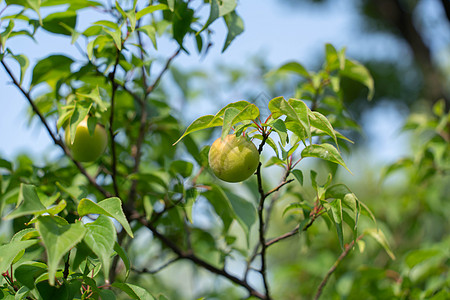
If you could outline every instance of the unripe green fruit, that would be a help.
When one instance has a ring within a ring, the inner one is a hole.
[[[245,180],[251,176],[256,170],[259,163],[259,155],[258,151],[253,143],[249,141],[244,137],[237,137],[233,134],[225,136],[225,139],[218,138],[212,145],[209,152],[209,164],[215,175],[223,181],[232,182],[240,182]]]
[[[81,162],[89,162],[97,160],[104,152],[106,148],[108,139],[106,131],[102,125],[96,124],[95,129],[93,135],[90,136],[87,123],[87,117],[84,120],[80,122],[76,129],[75,136],[73,143],[71,143],[68,132],[70,132],[66,128],[65,135],[65,139],[66,143],[71,151],[74,159]]]

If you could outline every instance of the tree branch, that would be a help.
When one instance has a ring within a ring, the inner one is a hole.
[[[345,246],[345,249],[333,265],[329,270],[320,284],[316,293],[314,300],[318,300],[321,295],[322,292],[324,287],[328,281],[333,272],[334,272],[340,263],[349,253],[352,248],[353,248],[355,241],[357,242],[361,239],[363,238],[364,234],[361,234],[356,240],[352,240],[351,243]]]
[[[258,209],[259,231],[259,245],[261,245],[261,253],[260,251],[261,259],[261,267],[260,271],[263,281],[265,292],[267,299],[271,299],[270,294],[266,271],[266,250],[265,233],[264,210],[264,202],[268,195],[264,192],[262,184],[262,179],[261,168],[262,164],[259,162],[256,172],[257,179],[258,185],[258,191],[260,195],[260,199]],[[262,137],[263,136],[261,144],[259,145],[258,152],[261,154],[264,145],[268,137],[268,135],[263,131]],[[258,249],[259,247],[257,244],[256,248]]]
[[[274,238],[270,240],[266,243],[266,247],[268,247],[285,239],[295,235],[299,233],[301,231],[307,231],[308,229],[314,222],[321,213],[319,213],[313,215],[310,221],[307,225],[300,230],[300,225],[298,225],[292,230],[278,237]]]
[[[115,138],[113,126],[114,124],[115,98],[116,92],[118,86],[115,81],[115,76],[120,57],[120,51],[117,47],[117,55],[115,63],[113,70],[109,75],[111,80],[112,89],[111,94],[111,101],[109,121],[109,133],[111,142],[112,162],[111,169],[112,167],[112,179],[115,196],[120,197],[117,181],[117,159],[115,143]]]
[[[234,283],[245,288],[249,292],[250,296],[254,296],[260,299],[269,300],[267,296],[259,292],[249,285],[245,279],[240,279],[231,274],[227,272],[224,268],[220,269],[210,264],[197,256],[193,253],[189,251],[184,251],[175,243],[159,232],[155,226],[149,222],[144,216],[140,215],[137,211],[133,210],[134,211],[127,211],[127,215],[131,216],[131,220],[136,220],[144,226],[151,230],[156,238],[158,238],[162,243],[168,247],[177,255],[179,259],[187,259],[209,271],[213,273],[224,277],[228,279]]]

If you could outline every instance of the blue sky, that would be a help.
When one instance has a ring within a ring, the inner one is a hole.
[[[313,5],[302,5],[298,6],[280,5],[280,1],[274,0],[264,1],[248,0],[239,2],[238,12],[245,22],[245,31],[231,45],[225,53],[220,53],[226,36],[225,24],[219,19],[213,26],[215,33],[214,39],[215,45],[203,60],[193,50],[191,56],[182,55],[175,60],[181,67],[212,68],[219,62],[244,67],[251,56],[257,54],[265,56],[268,62],[275,67],[292,60],[296,60],[308,67],[312,67],[318,54],[323,54],[324,43],[331,43],[338,48],[346,46],[350,56],[363,57],[377,53],[382,56],[386,52],[377,41],[377,37],[373,40],[364,39],[358,27],[358,16],[349,1],[338,0],[323,8],[318,8]],[[0,145],[0,155],[7,159],[12,159],[19,153],[27,153],[39,159],[50,156],[58,155],[60,150],[54,146],[41,125],[35,119],[30,126],[26,112],[28,108],[26,100],[12,84],[4,70],[0,69]],[[25,53],[31,62],[25,80],[25,87],[30,78],[30,73],[36,61],[53,53],[64,53],[79,59],[81,54],[70,44],[70,39],[46,33],[41,30],[36,37],[37,43],[25,38],[17,38],[10,40],[8,46],[16,53]],[[158,47],[158,56],[169,56],[176,47],[171,41],[161,40]],[[86,26],[99,16],[89,13],[83,14],[77,25]],[[372,115],[367,116],[381,123],[386,123],[382,116]],[[391,41],[391,50],[395,53],[396,41]],[[391,129],[392,133],[396,133],[399,125]],[[13,61],[8,63],[13,67]],[[400,116],[390,116],[395,119]],[[383,117],[389,117],[388,113]]]

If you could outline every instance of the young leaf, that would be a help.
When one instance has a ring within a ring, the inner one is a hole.
[[[345,66],[340,72],[341,75],[352,79],[366,86],[369,90],[368,97],[367,95],[368,100],[372,100],[374,93],[374,81],[372,77],[366,67],[359,63],[348,59],[345,59]]]
[[[298,169],[295,169],[291,171],[291,172],[300,184],[303,185],[303,175],[302,171]]]
[[[340,199],[337,199],[330,203],[331,213],[328,210],[328,213],[330,217],[334,222],[337,232],[341,248],[344,249],[343,237],[343,233],[342,218],[343,220],[342,213],[342,203]]]
[[[17,204],[19,206],[5,217],[6,220],[13,219],[21,216],[35,214],[44,213],[46,210],[45,206],[42,204],[37,194],[35,186],[21,183],[20,188]]]
[[[232,124],[234,119],[240,112],[238,109],[231,107],[225,110],[223,118],[223,124],[221,136],[222,139],[226,139],[225,138],[229,133],[233,124]]]
[[[99,215],[97,219],[93,222],[85,225],[86,229],[86,233],[84,237],[85,242],[94,253],[95,253],[102,263],[104,276],[107,280],[109,277],[109,271],[111,263],[112,255],[114,252],[114,247],[116,236],[116,230],[113,223],[110,218],[104,215]]]
[[[0,275],[8,270],[9,270],[10,266],[12,263],[14,259],[20,252],[29,247],[37,243],[39,241],[36,239],[31,239],[33,240],[17,241],[11,242],[7,244],[3,245],[0,246]]]
[[[221,118],[216,118],[216,116],[212,115],[206,115],[197,119],[192,123],[191,123],[183,134],[173,145],[175,145],[182,139],[187,135],[193,132],[200,130],[215,127],[224,125],[223,124],[223,119]]]
[[[122,203],[120,199],[116,197],[112,197],[103,200],[97,203],[85,198],[81,200],[78,206],[78,213],[81,217],[90,214],[102,214],[114,218],[122,225],[124,229],[130,236],[130,237],[134,237],[133,233],[124,213],[122,209],[121,203]]]
[[[338,145],[337,138],[335,132],[335,131],[332,126],[328,119],[323,115],[320,113],[316,111],[312,111],[308,110],[308,114],[311,126],[323,131],[331,137],[332,137],[337,147]]]
[[[131,261],[124,249],[116,242],[114,244],[114,250],[119,256],[122,260],[125,266],[126,270],[126,278],[128,278],[131,268]]]
[[[167,5],[163,4],[156,4],[158,5],[154,5],[148,6],[144,8],[136,13],[136,20],[138,20],[144,16],[152,13],[159,10],[165,10],[170,8]]]
[[[306,78],[308,78],[311,76],[310,75],[306,69],[305,70],[304,66],[297,62],[289,62],[280,67],[275,71],[274,70],[275,73],[284,72],[290,72],[295,73]]]
[[[226,25],[228,29],[228,33],[222,51],[222,53],[226,50],[234,39],[244,31],[244,24],[242,19],[237,15],[235,11],[233,11],[223,17],[225,21]]]
[[[43,24],[42,28],[50,32],[58,34],[67,35],[71,36],[73,31],[76,26],[77,18],[77,12],[70,10],[62,12],[58,12],[50,14],[43,19]],[[72,29],[71,32],[68,28]]]
[[[208,19],[204,26],[196,33],[197,35],[207,28],[207,27],[220,17],[221,17],[234,11],[236,7],[236,0],[210,0],[210,14]]]
[[[381,230],[373,228],[372,228],[364,230],[364,233],[373,237],[385,250],[392,260],[395,260],[395,256],[391,250],[388,243],[386,238]]]
[[[345,164],[340,154],[334,146],[330,144],[325,143],[319,145],[315,144],[305,147],[301,153],[302,157],[314,157],[319,158],[335,163],[342,165],[344,168],[352,174]]]
[[[70,225],[64,218],[49,216],[39,216],[37,220],[36,226],[42,238],[47,253],[48,273],[48,277],[50,285],[54,285],[55,281],[55,275],[60,261],[67,252],[82,240],[85,234],[86,230],[81,221]]]
[[[143,288],[139,286],[127,283],[123,283],[115,282],[111,285],[123,291],[131,297],[131,299],[144,300],[155,300],[155,299],[148,291]]]
[[[31,87],[33,87],[39,83],[43,82],[47,82],[51,86],[55,86],[56,82],[71,74],[71,65],[74,61],[70,58],[62,55],[52,55],[39,61],[34,67],[32,76]]]

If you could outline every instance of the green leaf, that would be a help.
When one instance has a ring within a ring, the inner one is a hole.
[[[234,119],[240,112],[238,109],[231,107],[225,110],[223,118],[223,124],[221,136],[222,141],[229,133],[233,124],[232,124]]]
[[[237,101],[227,105],[223,108],[215,115],[206,115],[201,117],[197,119],[192,123],[191,123],[183,134],[173,145],[177,144],[177,143],[187,135],[193,132],[200,130],[224,125],[223,117],[228,109],[233,108],[230,112],[236,112],[237,109],[241,112],[235,115],[231,122],[231,126],[236,124],[245,120],[253,120],[259,116],[259,110],[256,105],[252,104],[247,101]]]
[[[228,29],[228,33],[222,51],[222,53],[226,50],[234,39],[244,31],[244,23],[240,16],[237,15],[235,11],[233,11],[223,17],[225,21],[226,25]]]
[[[109,277],[109,273],[112,257],[113,252],[114,254],[114,246],[116,238],[116,230],[113,223],[110,218],[104,215],[99,215],[97,219],[93,222],[85,225],[86,229],[86,233],[84,237],[85,242],[94,253],[95,253],[102,263],[104,276],[107,280]]]
[[[26,56],[21,54],[17,55],[15,55],[11,53],[11,56],[17,61],[20,66],[20,76],[19,83],[22,84],[25,73],[29,65],[29,61],[27,57]]]
[[[170,170],[176,174],[179,174],[185,178],[189,177],[192,173],[193,169],[193,164],[189,162],[181,160],[175,160],[177,161],[173,161],[170,165]]]
[[[194,12],[192,9],[188,8],[188,3],[181,1],[176,1],[175,4],[173,18],[172,20],[173,24],[172,28],[173,30],[173,37],[182,48],[184,36],[191,30],[191,24],[193,20]],[[170,8],[170,2],[169,5]]]
[[[39,216],[37,220],[36,226],[42,238],[47,253],[48,275],[50,285],[54,285],[55,281],[55,275],[60,261],[67,252],[82,240],[85,234],[86,230],[84,226],[81,222],[70,224],[63,218],[50,216]]]
[[[208,27],[216,20],[220,17],[221,17],[234,11],[237,5],[235,0],[221,0],[219,3],[219,0],[210,0],[210,14],[208,19],[204,26],[197,32],[197,36],[200,33]]]
[[[83,121],[88,114],[92,106],[92,103],[86,105],[85,103],[76,102],[73,112],[70,117],[69,126],[64,130],[66,130],[70,131],[66,134],[69,136],[70,143],[73,144],[75,137],[76,129],[79,124]]]
[[[363,232],[367,235],[369,235],[372,237],[381,245],[392,260],[395,260],[395,256],[391,250],[388,243],[386,238],[384,234],[381,230],[373,228],[369,228],[371,229],[367,229]]]
[[[189,134],[196,131],[200,130],[214,127],[221,126],[223,125],[223,121],[221,118],[217,118],[213,115],[206,115],[197,119],[192,123],[191,123],[183,134],[173,145],[175,145],[184,137]]]
[[[144,300],[155,300],[155,299],[148,291],[141,287],[132,284],[126,283],[113,282],[112,286],[117,288],[123,291],[131,297],[131,299]]]
[[[224,227],[224,232],[227,232],[232,222],[236,216],[233,209],[229,199],[221,187],[217,185],[212,185],[209,189],[202,193],[202,194],[209,202],[213,207],[216,213],[222,220]]]
[[[445,255],[444,252],[440,249],[420,249],[416,250],[413,250],[409,252],[405,259],[406,265],[410,268],[412,268],[421,263],[427,260],[435,257],[439,257]]]
[[[103,101],[100,95],[100,93],[98,85],[97,86],[94,90],[93,88],[89,94],[85,94],[77,93],[77,95],[83,97],[91,99],[97,104],[100,109],[101,112],[106,112],[108,108],[108,103],[105,101]]]
[[[296,99],[290,99],[288,103],[283,97],[276,97],[269,102],[269,108],[272,113],[272,117],[276,119],[283,115],[284,115],[291,119],[295,123],[306,131],[308,136],[311,141],[311,136],[309,120],[307,110],[309,110],[304,102]]]
[[[243,229],[247,238],[247,246],[249,246],[250,238],[249,234],[252,226],[255,222],[257,218],[257,214],[255,206],[250,202],[239,196],[233,193],[229,192],[227,195],[229,199],[236,216],[236,219]]]
[[[114,250],[119,256],[122,260],[125,266],[126,270],[126,278],[128,278],[131,268],[131,261],[124,249],[116,242],[114,244]]]
[[[30,292],[30,289],[25,286],[22,286],[16,293],[14,300],[20,300],[25,299]]]
[[[337,147],[338,145],[337,138],[335,132],[335,131],[332,126],[328,119],[323,115],[320,113],[316,111],[312,111],[308,110],[309,121],[310,121],[311,126],[323,131],[331,137],[332,137],[336,145]]]
[[[63,200],[58,203],[58,205],[51,207],[47,209],[43,204],[36,193],[35,186],[21,183],[18,200],[18,207],[6,216],[5,217],[6,220],[12,219],[27,215],[40,215],[46,213],[53,215],[58,213],[62,211],[66,206],[66,202]]]
[[[154,26],[152,25],[145,25],[140,27],[136,30],[144,32],[151,40],[155,49],[157,49],[156,32],[156,30]]]
[[[152,13],[159,10],[166,10],[170,8],[167,5],[163,4],[156,4],[158,5],[154,5],[148,6],[144,8],[136,13],[136,20],[138,20],[142,18],[144,16]]]
[[[343,166],[346,170],[352,174],[345,164],[340,154],[336,148],[333,145],[325,143],[323,144],[318,145],[316,144],[310,145],[304,148],[301,154],[302,157],[313,157],[320,158],[324,160],[339,164]]]
[[[300,184],[303,185],[303,175],[302,171],[298,169],[295,169],[291,171],[291,172]]]
[[[115,44],[119,51],[120,50],[122,49],[122,45],[121,32],[120,28],[116,29],[117,30],[112,31],[106,28],[103,28],[103,31],[107,33],[110,37],[111,36]]]
[[[85,198],[81,200],[78,206],[78,213],[81,217],[90,214],[102,214],[114,218],[122,225],[124,229],[130,236],[130,237],[134,237],[133,233],[122,209],[122,203],[120,199],[116,197],[112,197],[103,200],[97,203]]]
[[[76,26],[77,18],[77,12],[70,10],[62,12],[58,12],[50,14],[43,19],[43,24],[42,28],[50,32],[58,34],[67,35],[71,35]],[[68,28],[72,29],[71,32]]]
[[[275,121],[269,124],[278,134],[282,145],[285,146],[287,141],[287,129],[285,124],[283,120],[279,119],[276,119]]]
[[[304,67],[304,66],[297,62],[288,62],[277,69],[275,72],[290,72],[295,73],[306,78],[310,78],[310,74],[308,72]]]
[[[14,271],[14,275],[16,279],[23,285],[30,289],[30,290],[34,289],[35,285],[35,280],[41,275],[47,271],[47,265],[41,262],[36,262],[26,262],[19,265]]]
[[[368,97],[367,95],[368,100],[372,100],[374,93],[374,81],[372,77],[366,67],[359,63],[348,59],[345,59],[345,66],[340,72],[341,75],[352,79],[366,86],[369,90]]]
[[[31,239],[33,240],[17,241],[11,242],[7,244],[3,245],[0,246],[0,274],[1,274],[7,271],[10,267],[13,262],[14,259],[20,252],[37,243],[39,241],[36,239]]]
[[[343,237],[343,233],[342,218],[343,220],[342,213],[342,203],[340,199],[337,199],[330,203],[331,213],[331,215],[328,210],[328,213],[330,217],[334,222],[335,226],[338,236],[341,248],[344,249]]]
[[[39,61],[35,66],[33,70],[33,74],[31,83],[31,87],[33,87],[39,83],[43,82],[47,82],[50,86],[54,86],[58,81],[71,74],[71,65],[74,61],[70,58],[62,55],[52,55]]]

